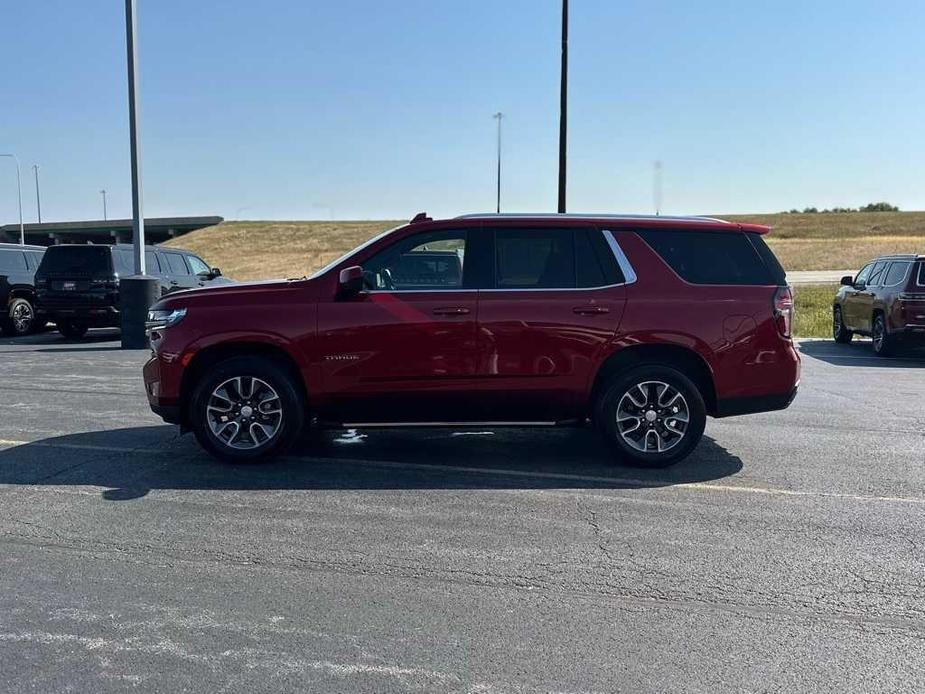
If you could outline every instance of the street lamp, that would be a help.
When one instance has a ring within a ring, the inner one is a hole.
[[[656,216],[659,216],[661,212],[663,195],[662,173],[663,169],[663,165],[661,161],[654,161],[653,180],[653,202]]]
[[[563,0],[562,7],[561,69],[560,78],[560,118],[559,151],[558,207],[558,213],[566,213],[566,180],[567,128],[567,87],[568,65],[568,0]]]
[[[37,220],[40,225],[41,223],[41,207],[40,200],[39,179],[38,174],[39,168],[37,164],[33,164],[32,168],[33,168],[35,180],[36,197],[37,211]]]
[[[496,206],[496,212],[500,215],[501,209],[501,164],[502,142],[501,133],[503,114],[504,113],[498,112],[492,116],[497,120],[497,183]]]
[[[20,245],[25,245],[23,220],[22,209],[22,202],[21,181],[20,166],[18,158],[15,154],[0,154],[0,157],[8,157],[13,159],[15,163],[17,175],[18,197],[19,216],[20,238]]]
[[[106,199],[107,191],[103,188],[100,192],[102,196],[103,210],[103,218],[106,222],[108,218],[107,215],[107,197]]]

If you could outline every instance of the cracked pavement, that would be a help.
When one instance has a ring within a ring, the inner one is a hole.
[[[193,439],[162,423],[147,409],[139,371],[147,353],[119,351],[112,333],[95,331],[88,342],[68,343],[52,332],[0,344],[0,691],[532,692],[922,691],[925,686],[925,373],[920,356],[885,361],[870,357],[869,345],[805,341],[802,391],[789,411],[708,422],[706,439],[690,459],[669,470],[649,471],[616,466],[591,430],[401,431],[332,432],[304,439],[285,459],[264,466],[226,467],[201,454]]]

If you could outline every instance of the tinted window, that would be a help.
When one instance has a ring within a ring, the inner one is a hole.
[[[0,250],[0,273],[4,273],[24,272],[28,269],[23,251]]]
[[[786,285],[786,274],[784,269],[774,254],[759,233],[747,233],[747,237],[766,266],[777,284],[782,286]]]
[[[174,253],[164,253],[163,256],[167,261],[170,275],[186,275],[190,274],[187,266],[182,255]]]
[[[45,253],[40,268],[44,273],[104,273],[108,274],[112,272],[112,263],[110,257],[110,247],[104,246],[84,245],[86,246],[51,246]]]
[[[37,269],[41,262],[43,255],[43,251],[31,251],[26,253],[29,261],[30,269],[34,271]]]
[[[637,232],[680,277],[689,282],[697,284],[744,285],[770,285],[779,283],[765,263],[745,233],[721,231],[676,231],[646,230]]]
[[[113,259],[116,272],[121,276],[128,276],[134,274],[134,261],[131,250],[123,249],[113,249]]]
[[[527,288],[532,289],[574,288],[576,284],[574,234],[571,229],[540,229],[536,230],[514,229],[498,229],[495,235],[496,261],[496,287],[503,289]]]
[[[919,263],[918,266],[917,284],[920,286],[925,286],[925,263]]]
[[[887,264],[886,262],[876,262],[874,265],[867,281],[868,286],[876,286],[881,284],[883,272]]]
[[[156,253],[152,251],[145,251],[145,256],[146,272],[149,274],[159,275],[163,274],[160,262]]]
[[[884,284],[887,286],[892,286],[900,284],[905,278],[911,263],[905,262],[893,262],[885,276]]]
[[[396,242],[376,254],[362,264],[367,288],[375,290],[398,291],[464,288],[464,266],[467,242],[467,232],[463,230],[449,230],[414,235]]]

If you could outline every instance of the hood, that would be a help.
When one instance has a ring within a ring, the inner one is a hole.
[[[311,281],[302,279],[296,280],[290,279],[232,283],[181,291],[168,295],[154,305],[158,308],[173,308],[189,306],[211,306],[259,304],[271,303],[282,294],[286,294],[297,288],[305,288]]]

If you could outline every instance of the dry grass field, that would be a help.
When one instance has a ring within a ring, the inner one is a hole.
[[[381,231],[399,225],[401,221],[347,221],[325,222],[301,221],[236,221],[197,231],[171,241],[168,245],[183,247],[198,253],[213,265],[221,267],[228,276],[240,280],[303,276],[312,272],[343,253]],[[925,252],[925,212],[877,212],[865,213],[776,214],[737,216],[718,216],[733,221],[762,223],[775,227],[767,240],[787,270],[827,270],[856,269],[866,260],[883,253]]]

